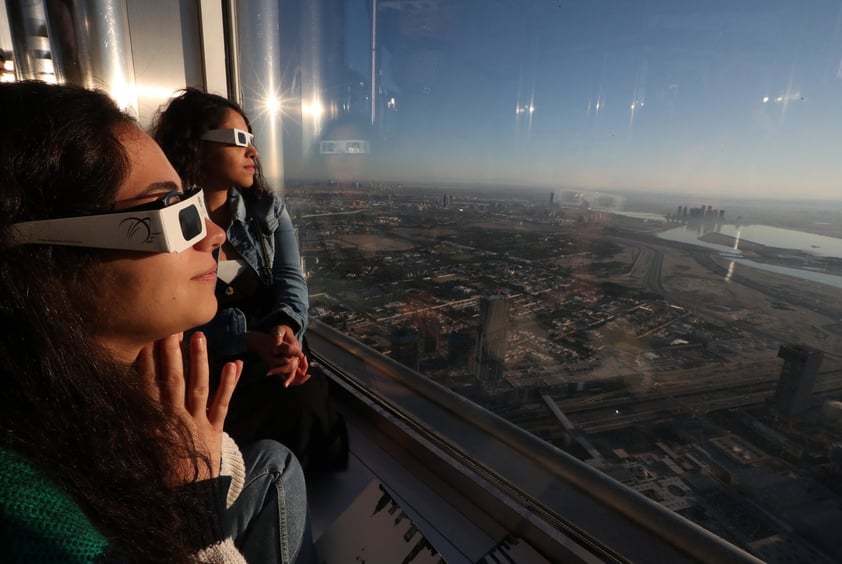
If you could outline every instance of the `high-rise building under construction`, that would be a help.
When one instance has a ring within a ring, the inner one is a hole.
[[[774,398],[775,409],[780,415],[791,416],[804,412],[809,408],[812,397],[812,393],[819,367],[822,361],[823,353],[819,350],[801,345],[788,344],[780,346],[778,354],[784,361]]]
[[[507,298],[501,295],[494,296],[481,296],[479,304],[479,323],[477,343],[477,377],[481,385],[494,384],[502,379],[504,370],[506,350],[506,341],[509,309]]]

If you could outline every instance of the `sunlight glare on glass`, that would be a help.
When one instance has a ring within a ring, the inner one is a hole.
[[[324,108],[320,100],[314,100],[310,102],[302,102],[301,108],[304,115],[309,115],[317,118],[321,117],[324,112]]]
[[[273,117],[277,115],[281,110],[282,108],[282,101],[276,96],[270,94],[263,100],[263,105],[264,111]]]

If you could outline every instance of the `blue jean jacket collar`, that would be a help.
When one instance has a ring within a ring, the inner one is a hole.
[[[274,232],[277,228],[277,219],[274,212],[274,206],[275,198],[271,197],[262,198],[257,200],[245,197],[240,188],[232,186],[229,197],[232,219],[227,231],[228,240],[248,264],[258,273],[265,284],[270,285],[272,281],[272,264],[275,253]]]

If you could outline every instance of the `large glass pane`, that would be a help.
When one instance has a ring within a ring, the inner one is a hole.
[[[302,63],[285,66],[285,189],[299,229],[314,316],[461,394],[768,561],[842,561],[842,549],[833,536],[842,528],[842,209],[837,152],[842,145],[842,44],[840,3],[821,0],[589,2],[490,0],[349,1],[308,3],[299,21],[319,23],[318,33],[294,39]]]

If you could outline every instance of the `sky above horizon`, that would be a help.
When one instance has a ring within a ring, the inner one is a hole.
[[[682,0],[619,1],[535,0],[379,0],[378,16],[380,84],[394,99],[394,109],[380,113],[381,135],[371,145],[379,176],[410,180],[504,183],[596,190],[678,191],[710,198],[718,195],[840,199],[839,180],[842,157],[842,15],[839,1],[756,0],[693,2]],[[345,1],[345,59],[348,69],[366,78],[370,71],[368,14],[359,2]]]

